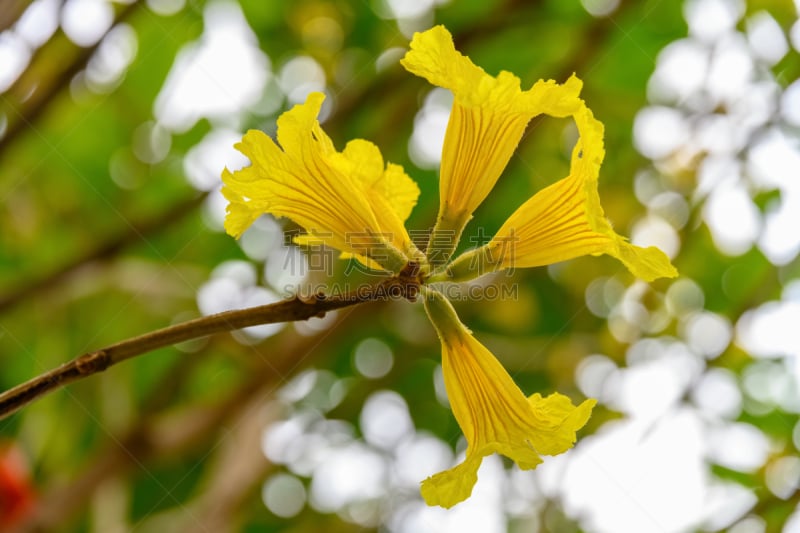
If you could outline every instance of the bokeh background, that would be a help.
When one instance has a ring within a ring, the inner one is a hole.
[[[296,226],[264,217],[236,243],[220,229],[225,204],[218,191],[220,170],[248,163],[231,147],[248,127],[274,133],[276,117],[312,91],[325,91],[324,126],[340,150],[349,138],[368,138],[419,182],[422,194],[408,225],[421,239],[436,217],[439,152],[452,96],[405,72],[398,63],[413,32],[443,22],[454,34],[457,46],[490,73],[511,69],[528,86],[540,78],[563,81],[574,72],[585,81],[584,98],[606,127],[606,157],[599,186],[603,205],[615,228],[638,244],[660,246],[674,260],[681,277],[644,285],[610,258],[590,258],[478,280],[479,284],[508,287],[507,298],[456,302],[463,320],[504,363],[524,391],[599,398],[599,405],[574,450],[525,473],[495,456],[485,460],[472,498],[449,511],[425,507],[418,494],[419,480],[452,464],[466,444],[448,408],[441,378],[439,343],[420,306],[400,301],[365,304],[302,323],[260,327],[156,351],[58,391],[0,422],[0,529],[109,532],[217,531],[550,532],[799,532],[800,498],[800,109],[800,3],[785,0],[304,0],[293,2],[236,0],[1,0],[0,19],[0,386],[4,390],[73,357],[147,331],[205,314],[275,301],[307,284],[373,281],[336,260],[314,268],[305,252],[286,243]],[[535,119],[503,177],[466,231],[474,243],[487,238],[524,199],[566,174],[576,131],[570,120]]]

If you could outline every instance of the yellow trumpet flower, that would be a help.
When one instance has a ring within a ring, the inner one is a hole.
[[[324,98],[323,93],[311,93],[304,104],[296,105],[278,119],[277,139],[280,147],[268,136],[259,130],[250,130],[236,147],[252,161],[250,166],[232,173],[226,169],[222,173],[223,194],[229,202],[225,224],[226,232],[237,238],[263,213],[287,217],[303,227],[308,233],[302,241],[313,240],[330,246],[350,255],[369,258],[367,262],[393,272],[400,272],[410,259],[421,255],[410,239],[404,224],[417,200],[419,188],[399,165],[389,164],[385,166],[379,149],[368,141],[357,139],[349,142],[342,153],[336,151],[331,140],[320,127],[317,117]]]
[[[427,289],[425,295],[425,308],[439,335],[443,348],[442,365],[445,384],[452,411],[468,442],[465,460],[454,468],[434,475],[422,482],[421,492],[427,504],[449,508],[469,497],[477,478],[477,472],[483,457],[497,452],[514,460],[523,469],[532,469],[542,462],[540,455],[558,455],[572,447],[576,439],[576,433],[588,420],[596,400],[586,400],[576,407],[567,397],[556,393],[545,397],[537,393],[526,397],[492,353],[477,341],[460,321],[448,300],[435,290]]]

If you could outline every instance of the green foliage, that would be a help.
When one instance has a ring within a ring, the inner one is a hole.
[[[52,73],[65,63],[83,72],[76,46],[45,45],[34,54],[26,72],[52,93],[40,110],[10,89],[0,96],[0,125],[24,124],[0,143],[0,385],[4,390],[82,354],[199,314],[197,296],[218,266],[232,259],[252,263],[259,283],[265,284],[263,259],[252,259],[214,223],[210,201],[186,205],[201,194],[185,179],[185,156],[209,134],[223,128],[273,130],[277,115],[291,105],[282,95],[272,111],[258,110],[270,94],[236,116],[201,118],[185,132],[171,132],[169,153],[154,163],[136,156],[136,130],[155,120],[155,102],[178,56],[204,39],[204,2],[191,1],[174,15],[161,16],[139,1],[124,18],[137,37],[137,53],[113,89],[92,90],[80,75],[59,81]],[[326,329],[300,333],[292,324],[261,342],[224,335],[139,357],[50,395],[0,423],[0,437],[25,448],[39,496],[62,531],[101,531],[104,487],[113,487],[118,499],[105,518],[124,527],[192,529],[195,517],[239,531],[356,531],[356,511],[340,511],[344,519],[305,507],[295,518],[281,519],[269,512],[259,498],[264,480],[285,467],[267,462],[258,450],[262,430],[298,411],[350,423],[356,436],[364,435],[359,419],[365,401],[375,392],[392,389],[406,401],[416,429],[434,435],[455,449],[461,431],[433,388],[440,346],[419,305],[391,302],[340,311]],[[427,21],[447,24],[461,50],[490,73],[509,69],[529,85],[540,78],[563,80],[574,72],[585,82],[583,97],[605,126],[606,154],[599,191],[608,216],[623,235],[648,212],[633,193],[636,172],[653,164],[634,150],[633,121],[648,101],[647,85],[661,49],[687,33],[680,2],[623,2],[610,17],[593,18],[575,1],[454,0],[436,8]],[[240,0],[242,12],[271,64],[271,91],[283,65],[300,54],[314,58],[325,73],[333,111],[324,126],[340,150],[353,137],[378,143],[386,159],[403,165],[423,191],[408,227],[428,231],[438,211],[437,170],[418,168],[407,153],[415,118],[430,87],[392,62],[379,71],[374,62],[386,49],[408,45],[395,20],[380,17],[384,2]],[[459,315],[506,366],[525,393],[560,391],[577,399],[585,393],[576,383],[576,371],[591,354],[604,354],[625,370],[626,350],[641,337],[680,338],[683,317],[675,316],[659,331],[638,330],[631,340],[611,332],[610,319],[587,310],[587,286],[604,276],[626,289],[634,282],[614,260],[583,258],[567,263],[498,277],[498,283],[519,288],[516,299],[457,302]],[[779,269],[756,247],[733,258],[719,250],[703,220],[702,200],[691,199],[699,169],[692,163],[676,172],[666,163],[657,168],[659,187],[681,193],[692,207],[688,223],[677,231],[681,248],[676,263],[681,275],[701,287],[705,308],[735,325],[744,313],[780,296],[788,283],[800,275],[797,258]],[[574,134],[567,120],[536,119],[502,178],[467,228],[467,237],[482,227],[490,237],[514,209],[541,188],[566,175]],[[768,531],[778,531],[798,502],[796,491],[786,501],[764,488],[764,469],[748,473],[709,463],[706,473],[752,490]],[[739,417],[782,445],[782,454],[797,455],[792,439],[797,416],[788,405],[770,405],[759,415],[743,411]],[[385,376],[368,380],[357,370],[353,353],[365,338],[378,338],[393,352],[393,367]],[[299,374],[324,369],[330,386],[293,403],[280,400],[278,391]],[[755,358],[732,342],[710,366],[732,370],[738,381]],[[566,532],[578,529],[557,503],[544,500],[531,523],[551,521]],[[752,1],[746,12],[769,11],[787,31],[796,17],[788,2]],[[800,74],[799,54],[792,50],[772,70],[784,88]],[[669,282],[657,282],[641,308],[652,314],[662,311]],[[593,433],[625,417],[603,405],[584,432]],[[785,198],[773,188],[753,196],[762,213]],[[63,505],[55,505],[71,483],[86,488]],[[338,263],[332,275],[315,281],[344,283],[344,263]],[[321,19],[339,30],[341,43],[318,28]],[[221,497],[216,486],[232,480],[234,486]],[[228,446],[250,449],[237,461]],[[220,498],[217,508],[203,499],[210,494]],[[67,40],[60,30],[52,40]],[[250,472],[240,463],[253,460]]]

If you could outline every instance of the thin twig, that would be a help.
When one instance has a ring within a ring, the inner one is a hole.
[[[17,533],[66,529],[80,510],[85,508],[106,480],[141,474],[155,460],[161,462],[201,450],[205,452],[214,446],[214,437],[221,428],[229,428],[247,405],[257,399],[265,404],[285,378],[296,372],[300,365],[311,365],[315,359],[326,355],[326,350],[314,350],[323,338],[332,346],[349,334],[350,326],[361,322],[368,313],[375,313],[373,305],[368,309],[351,308],[337,319],[337,325],[315,335],[289,335],[272,344],[278,356],[270,359],[267,365],[257,358],[252,368],[248,369],[243,380],[226,392],[198,401],[192,405],[181,405],[172,410],[166,409],[169,399],[152,394],[165,388],[179,388],[169,374],[162,376],[150,389],[148,396],[132,426],[119,435],[113,435],[112,442],[91,452],[82,465],[74,469],[74,477],[57,476],[42,485],[37,507],[33,515],[12,532]],[[180,379],[186,379],[191,372],[184,365],[189,361],[198,361],[199,357],[182,358]]]
[[[93,352],[86,353],[60,366],[0,394],[0,420],[8,416],[44,395],[67,384],[105,370],[109,367],[125,360],[159,348],[210,335],[257,325],[305,320],[310,318],[323,316],[329,311],[362,303],[390,298],[406,298],[413,301],[417,296],[418,281],[404,277],[395,277],[373,286],[365,286],[344,294],[332,296],[319,294],[307,299],[296,296],[273,304],[225,312],[195,319],[141,335]]]

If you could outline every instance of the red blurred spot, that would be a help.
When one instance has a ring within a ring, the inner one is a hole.
[[[26,458],[16,446],[0,443],[0,531],[10,527],[18,523],[29,514],[33,507],[35,500],[35,495]]]

